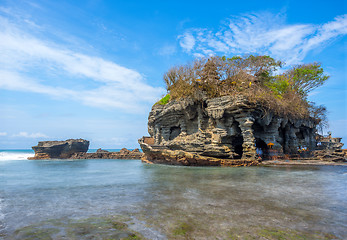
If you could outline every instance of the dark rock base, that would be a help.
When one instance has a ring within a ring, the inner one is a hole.
[[[187,152],[180,150],[175,151],[166,149],[153,149],[149,144],[142,143],[141,146],[144,152],[144,156],[142,157],[142,161],[146,163],[166,164],[171,165],[194,166],[227,166],[231,167],[248,166],[254,166],[259,164],[259,161],[252,159],[224,159],[204,156],[194,153]]]

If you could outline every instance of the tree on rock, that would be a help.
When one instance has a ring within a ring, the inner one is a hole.
[[[197,59],[192,63],[171,68],[164,76],[164,80],[166,84],[170,100],[185,98],[191,98],[199,101],[204,99],[224,96],[229,95],[242,95],[247,98],[250,103],[263,106],[264,110],[271,110],[277,114],[282,115],[286,115],[295,118],[309,118],[315,106],[307,100],[307,93],[324,84],[329,77],[325,75],[323,69],[319,63],[314,63],[299,65],[282,71],[281,75],[278,70],[283,66],[283,63],[274,59],[269,56],[258,56],[250,55],[245,57],[235,56],[230,58],[214,56],[207,58]],[[325,117],[319,116],[320,119]]]

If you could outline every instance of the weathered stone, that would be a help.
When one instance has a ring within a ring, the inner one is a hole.
[[[347,162],[347,152],[343,151],[340,149],[333,150],[329,149],[326,149],[322,150],[316,150],[312,152],[313,157],[316,159],[318,159],[324,161],[343,162]]]
[[[117,152],[111,152],[103,150],[103,152],[98,151],[94,153],[78,153],[71,155],[70,159],[140,159],[143,157],[143,153],[138,150],[140,149],[135,149],[131,151],[125,148],[124,148]]]
[[[111,152],[100,148],[94,153],[87,153],[89,145],[89,141],[81,139],[71,139],[64,141],[49,141],[39,142],[37,146],[32,147],[35,152],[35,156],[27,158],[31,160],[48,159],[140,159],[143,157],[143,153],[138,150],[140,149],[135,149],[131,151],[125,148],[122,149],[118,152]]]
[[[96,153],[108,153],[109,151],[101,149],[100,147],[99,149],[97,149]]]
[[[260,106],[251,105],[243,96],[225,96],[217,98],[195,101],[188,99],[170,102],[166,105],[154,105],[148,119],[148,131],[153,140],[153,144],[149,144],[145,137],[139,140],[142,149],[145,154],[143,160],[147,162],[186,165],[239,165],[245,165],[256,164],[258,159],[256,149],[262,149],[265,157],[271,157],[274,153],[278,155],[287,154],[296,154],[299,148],[304,147],[310,150],[315,149],[315,123],[313,119],[291,119],[277,115],[267,109],[266,111]],[[236,164],[231,164],[232,160]]]
[[[72,154],[79,153],[85,153],[88,151],[89,145],[89,141],[81,139],[69,139],[65,141],[43,141],[39,142],[37,146],[33,146],[32,148],[35,152],[35,156],[28,159],[47,159],[58,158],[56,159],[70,158]]]
[[[330,133],[329,135],[325,137],[320,135],[317,136],[317,139],[319,144],[317,147],[318,150],[324,150],[322,149],[333,150],[340,150],[344,144],[340,142],[342,138],[333,138]]]
[[[258,161],[244,159],[242,160],[224,159],[207,156],[202,155],[190,152],[179,150],[171,150],[154,146],[151,146],[145,143],[141,143],[142,150],[146,153],[141,160],[146,163],[158,163],[172,165],[197,166],[248,166],[257,165]]]

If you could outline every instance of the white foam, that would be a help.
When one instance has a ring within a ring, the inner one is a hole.
[[[15,160],[27,160],[28,157],[33,157],[34,155],[34,153],[26,152],[12,152],[2,151],[4,152],[0,152],[0,161]]]

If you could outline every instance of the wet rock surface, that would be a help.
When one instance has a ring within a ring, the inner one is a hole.
[[[140,146],[145,154],[143,159],[145,162],[184,165],[239,166],[258,165],[257,148],[262,150],[262,157],[267,158],[275,154],[279,156],[286,154],[296,154],[299,148],[304,147],[310,150],[314,149],[316,145],[315,135],[316,131],[316,125],[313,119],[290,119],[285,116],[279,116],[270,111],[266,111],[263,107],[251,104],[242,96],[226,96],[217,98],[195,101],[188,99],[177,101],[172,101],[165,105],[154,105],[149,115],[148,122],[148,131],[152,139],[151,145],[148,137],[139,139]]]

